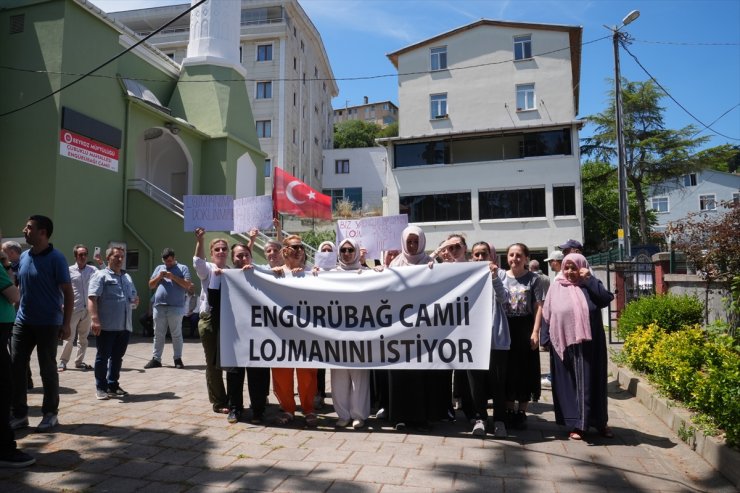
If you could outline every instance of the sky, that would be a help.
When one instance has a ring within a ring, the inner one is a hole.
[[[481,19],[559,24],[583,27],[580,105],[580,118],[604,111],[610,103],[608,94],[614,74],[614,57],[611,31],[604,26],[618,26],[630,10],[640,10],[640,17],[621,30],[634,38],[628,49],[636,57],[620,50],[621,75],[631,81],[646,81],[652,75],[676,101],[666,98],[662,100],[666,127],[676,129],[692,124],[697,127],[698,135],[712,137],[703,147],[727,144],[740,145],[740,0],[502,0],[298,0],[322,37],[340,93],[333,101],[334,108],[362,104],[364,95],[372,102],[391,100],[398,105],[397,71],[386,55],[410,45]],[[180,0],[91,0],[95,5],[109,12],[189,2]],[[588,136],[591,129],[586,125],[580,137]],[[363,80],[340,80],[358,77],[368,77]]]

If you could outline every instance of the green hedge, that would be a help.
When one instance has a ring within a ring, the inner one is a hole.
[[[740,355],[732,337],[727,335],[711,336],[701,326],[693,325],[669,333],[654,323],[633,330],[626,338],[623,350],[626,362],[636,370],[646,373],[653,383],[670,397],[681,401],[690,409],[703,413],[719,428],[725,431],[727,444],[736,447],[740,444]]]
[[[655,295],[638,299],[628,304],[621,313],[618,322],[618,334],[624,340],[639,327],[646,327],[653,323],[659,323],[661,327],[670,332],[689,326],[702,323],[704,316],[704,306],[697,298],[687,295]]]

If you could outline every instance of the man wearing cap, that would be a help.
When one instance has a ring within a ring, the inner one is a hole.
[[[162,259],[164,263],[156,267],[149,281],[149,288],[155,291],[152,302],[154,325],[153,358],[145,365],[145,369],[157,368],[162,366],[161,360],[168,328],[169,328],[173,345],[175,368],[181,369],[185,367],[181,359],[183,346],[182,325],[182,318],[185,313],[185,302],[187,293],[192,285],[189,270],[186,266],[178,263],[173,249],[165,248],[162,253]]]
[[[562,250],[563,256],[567,255],[570,253],[578,253],[583,254],[583,247],[582,243],[576,240],[570,239],[568,241],[558,247]]]
[[[549,266],[550,271],[555,273],[555,277],[559,277],[562,267],[562,261],[564,257],[563,252],[555,250],[550,253],[549,257],[545,259]]]

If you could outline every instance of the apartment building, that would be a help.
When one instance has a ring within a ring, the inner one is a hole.
[[[339,109],[334,109],[334,124],[350,120],[360,120],[377,124],[382,127],[386,127],[390,124],[398,121],[398,108],[392,101],[386,101],[370,103],[367,96],[365,96],[363,105],[349,106]]]
[[[280,167],[317,189],[321,189],[322,171],[322,151],[333,147],[333,118],[331,100],[338,95],[338,88],[320,35],[297,0],[242,0],[239,55],[241,64],[246,70],[247,87],[261,149],[267,154],[264,167],[266,194],[272,189],[272,168]],[[108,14],[142,36],[149,34],[188,8],[189,4],[178,5],[112,13]],[[149,42],[179,64],[186,56],[191,20],[187,15],[151,38]]]
[[[364,214],[376,214],[382,211],[383,197],[385,188],[386,168],[386,151],[381,147],[371,147],[367,148],[354,148],[324,150],[323,193],[332,197],[332,205],[334,209],[339,201],[348,200],[352,202],[355,209],[361,209]]]
[[[399,137],[379,139],[388,151],[387,197],[384,206],[384,214],[408,213],[410,222],[420,226],[426,231],[428,248],[432,248],[452,233],[465,233],[469,244],[483,240],[493,243],[500,252],[513,242],[527,243],[535,258],[543,258],[550,249],[568,239],[583,240],[583,226],[578,132],[584,122],[577,120],[578,108],[582,28],[573,26],[481,20],[405,47],[387,55],[399,72]]]

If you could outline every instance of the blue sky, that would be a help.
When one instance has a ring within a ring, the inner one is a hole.
[[[335,108],[362,103],[364,95],[372,101],[398,101],[396,70],[385,55],[406,46],[481,19],[550,23],[582,26],[584,43],[611,35],[604,25],[617,26],[626,14],[633,9],[639,9],[642,16],[623,29],[635,39],[629,48],[643,66],[687,110],[722,136],[705,129],[699,134],[712,136],[706,147],[728,143],[740,145],[740,0],[734,0],[591,0],[570,0],[550,1],[527,0],[298,0],[321,34],[336,78],[377,77],[368,80],[338,81],[340,95],[332,101]],[[608,79],[614,76],[614,61],[611,37],[584,45],[581,74],[580,117],[603,111],[607,104]],[[189,2],[173,0],[91,0],[95,4],[107,12]],[[704,127],[672,101],[664,98],[666,127],[680,128],[692,123],[700,129]],[[621,50],[621,74],[629,80],[646,80],[650,78],[630,55]],[[590,134],[587,126],[581,136]]]

